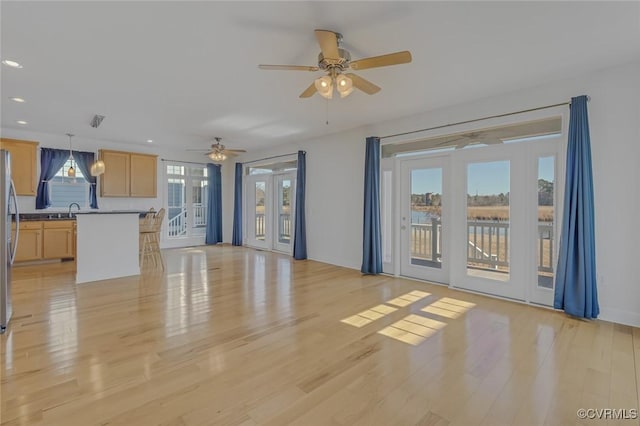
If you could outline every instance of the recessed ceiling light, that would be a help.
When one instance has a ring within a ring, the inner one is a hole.
[[[15,61],[9,60],[2,60],[2,63],[5,65],[15,68],[22,68],[22,65],[19,63]]]
[[[17,120],[16,122],[21,125],[27,125],[28,123],[27,121],[21,120]]]
[[[26,102],[25,101],[25,99],[18,97],[10,97],[9,99],[15,102],[22,103]]]
[[[151,143],[154,141],[152,139],[148,139],[147,142],[147,143]]]

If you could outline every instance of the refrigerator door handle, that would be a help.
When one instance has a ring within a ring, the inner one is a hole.
[[[10,255],[10,264],[13,265],[16,255],[19,236],[19,224],[20,220],[19,215],[19,209],[17,200],[17,196],[13,180],[11,180],[10,187],[9,200],[13,202],[15,209],[15,216],[16,220],[15,235],[13,246]]]

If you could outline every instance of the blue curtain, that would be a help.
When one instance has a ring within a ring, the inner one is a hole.
[[[586,96],[572,98],[570,115],[566,167],[565,195],[558,263],[556,274],[554,308],[563,310],[570,315],[591,319],[597,318],[599,311],[596,282],[595,240],[594,221],[594,201],[589,129]]]
[[[363,230],[363,256],[361,272],[367,274],[378,274],[382,272],[381,224],[380,221],[380,139],[377,137],[367,137],[366,142],[364,188],[364,207]]]
[[[298,151],[297,164],[296,189],[295,210],[295,221],[294,240],[293,255],[294,259],[300,260],[307,259],[306,228],[305,206],[306,168],[306,151]]]
[[[73,155],[78,167],[83,175],[85,179],[90,185],[90,192],[89,196],[90,206],[93,210],[98,208],[96,189],[97,182],[97,178],[91,175],[90,172],[91,165],[94,163],[95,156],[93,152],[89,152],[73,151]]]
[[[235,163],[235,177],[234,200],[233,232],[232,241],[232,245],[237,246],[242,246],[243,242],[242,227],[242,188],[243,168],[242,163]]]
[[[222,198],[221,175],[221,165],[207,164],[208,178],[208,213],[206,229],[206,236],[205,240],[206,244],[216,244],[222,242]]]
[[[41,166],[41,171],[36,198],[36,209],[45,209],[51,206],[51,201],[49,191],[48,183],[55,175],[69,158],[70,154],[68,150],[64,150],[45,148],[41,148],[41,154],[40,158]]]

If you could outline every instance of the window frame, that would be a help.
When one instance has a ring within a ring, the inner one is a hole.
[[[83,203],[79,203],[81,210],[86,210],[90,208],[90,184],[86,179],[78,167],[76,162],[74,161],[76,173],[76,177],[72,178],[65,176],[65,172],[69,169],[71,157],[69,158],[57,172],[51,180],[50,179],[47,186],[49,198],[53,204],[54,202],[54,188],[69,185],[82,185],[84,189]],[[67,211],[68,205],[78,201],[74,200],[65,200],[68,201],[67,206],[51,206],[46,208],[46,210],[53,211]],[[76,179],[73,183],[65,181],[66,179]]]

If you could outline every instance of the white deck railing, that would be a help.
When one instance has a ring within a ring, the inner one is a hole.
[[[493,269],[505,268],[509,266],[508,252],[509,238],[509,222],[487,221],[469,221],[467,222],[468,234],[468,246],[467,261]],[[441,244],[441,221],[435,217],[430,223],[421,224],[417,223],[411,223],[411,257],[432,262],[440,262],[442,249]],[[538,226],[538,272],[553,272],[553,252],[554,248],[553,223],[545,223],[541,222]]]
[[[278,234],[278,241],[285,244],[290,242],[292,233],[292,228],[291,230],[292,223],[291,218],[291,214],[287,213],[279,213]],[[255,216],[256,223],[255,228],[255,237],[258,239],[264,239],[266,232],[266,228],[265,215],[262,213],[256,213]]]
[[[178,214],[169,219],[168,224],[168,237],[176,237],[185,236],[187,233],[187,229],[189,225],[196,228],[206,226],[206,207],[200,203],[195,203],[192,205],[193,217],[192,223],[188,222],[187,208],[182,208]]]

